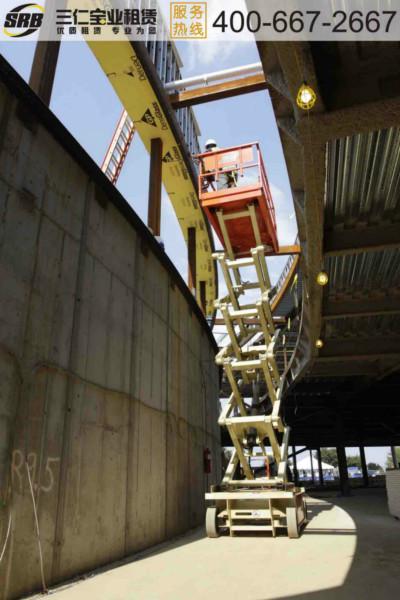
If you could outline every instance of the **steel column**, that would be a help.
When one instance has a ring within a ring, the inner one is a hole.
[[[320,485],[323,486],[324,484],[323,471],[322,467],[321,450],[320,448],[317,448],[317,458],[318,462],[319,478]]]
[[[309,450],[310,456],[310,462],[311,470],[312,480],[312,484],[315,485],[315,476],[313,464],[313,458],[312,451],[311,449]]]
[[[36,45],[35,52],[30,75],[29,85],[47,106],[49,106],[51,98],[55,76],[61,41],[38,41]]]
[[[160,236],[161,212],[162,173],[162,142],[161,138],[154,138],[151,140],[150,161],[149,188],[148,213],[148,226],[151,230],[154,236]]]
[[[293,467],[293,476],[294,482],[297,487],[298,484],[298,477],[297,462],[297,458],[295,448],[295,446],[292,446]]]
[[[350,487],[348,477],[347,463],[347,459],[345,451],[345,447],[342,445],[338,445],[336,449],[337,452],[340,483],[341,492],[343,496],[350,496]]]
[[[369,481],[367,465],[366,461],[365,452],[364,446],[360,446],[359,448],[361,464],[362,471],[363,475],[364,484],[367,488],[369,485]]]
[[[393,466],[395,469],[399,469],[399,462],[396,453],[396,448],[395,446],[391,446],[391,452],[392,456]]]

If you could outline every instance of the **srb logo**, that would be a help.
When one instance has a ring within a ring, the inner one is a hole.
[[[31,34],[37,31],[42,24],[44,16],[44,8],[40,5],[32,3],[17,6],[6,14],[3,32],[10,37],[23,37]]]

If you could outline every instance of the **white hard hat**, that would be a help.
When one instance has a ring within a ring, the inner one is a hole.
[[[205,149],[207,150],[213,147],[217,147],[217,142],[213,139],[208,139],[205,144]]]

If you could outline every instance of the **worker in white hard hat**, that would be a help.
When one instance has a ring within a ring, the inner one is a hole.
[[[237,184],[237,173],[231,170],[227,171],[220,169],[221,173],[218,174],[217,182],[217,190],[224,189],[235,187]],[[216,140],[211,138],[206,141],[205,146],[205,152],[215,152],[219,150]],[[211,178],[207,178],[208,185],[214,188],[215,179],[213,175]]]
[[[215,140],[210,138],[210,139],[207,140],[205,144],[205,148],[206,152],[215,151],[219,149]]]

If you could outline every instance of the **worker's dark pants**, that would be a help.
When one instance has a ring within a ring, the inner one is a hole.
[[[218,174],[217,187],[218,190],[231,188],[235,187],[236,183],[232,173],[228,172],[224,172],[226,173],[222,173]]]

